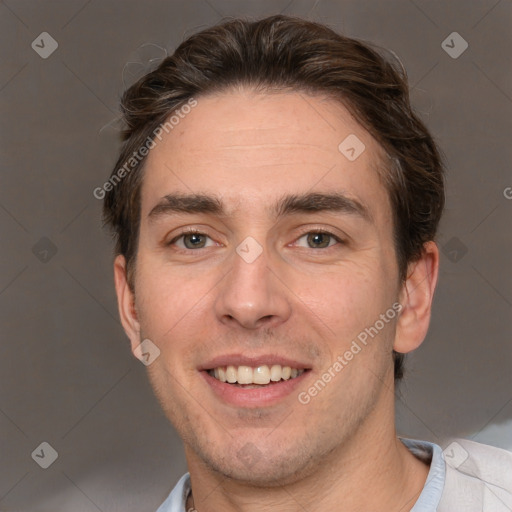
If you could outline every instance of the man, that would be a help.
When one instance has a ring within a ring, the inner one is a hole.
[[[434,140],[410,108],[406,79],[397,68],[364,43],[338,35],[321,25],[280,15],[253,22],[233,20],[193,35],[156,69],[127,90],[121,102],[126,122],[125,143],[105,190],[104,214],[116,237],[115,281],[121,318],[134,353],[147,364],[149,379],[166,414],[183,440],[189,469],[158,511],[370,511],[487,511],[512,509],[512,453],[459,439],[450,446],[450,461],[434,443],[397,438],[394,417],[394,385],[403,375],[403,355],[417,348],[426,337],[439,265],[439,252],[434,240],[444,203],[443,168]]]

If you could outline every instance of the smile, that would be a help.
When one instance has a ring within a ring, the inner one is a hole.
[[[252,367],[243,365],[239,366],[230,365],[217,367],[213,369],[208,370],[209,375],[222,382],[247,387],[256,387],[263,386],[278,382],[296,378],[304,373],[305,369],[300,369],[275,364],[273,365],[261,365],[256,367]]]

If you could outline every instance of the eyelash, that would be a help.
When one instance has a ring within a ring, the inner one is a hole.
[[[337,242],[342,245],[346,242],[340,238],[336,235],[329,231],[320,228],[318,229],[313,229],[307,230],[300,234],[297,240],[308,234],[322,234],[327,235],[331,237]],[[207,234],[201,231],[194,228],[191,228],[184,230],[165,245],[171,246],[177,242],[181,238],[186,235],[200,235],[205,236],[210,238]],[[180,252],[196,252],[199,250],[205,248],[193,249],[184,249],[178,248],[177,251]],[[332,249],[337,244],[323,248],[308,248],[314,251],[321,249],[325,250]]]

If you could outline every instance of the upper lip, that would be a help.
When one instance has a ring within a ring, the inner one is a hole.
[[[271,366],[274,365],[288,366],[292,368],[301,369],[310,369],[311,366],[297,360],[275,354],[264,354],[256,356],[250,356],[239,354],[228,354],[215,357],[203,364],[198,368],[200,371],[205,370],[209,370],[220,367],[231,366],[242,366],[257,367],[265,365]]]

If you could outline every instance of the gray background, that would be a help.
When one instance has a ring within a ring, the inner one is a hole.
[[[0,223],[2,235],[0,289],[1,334],[0,381],[0,511],[154,511],[186,469],[180,440],[159,409],[146,379],[144,366],[133,357],[118,320],[111,268],[111,242],[101,228],[100,203],[91,192],[103,183],[116,159],[118,99],[124,87],[148,68],[148,60],[164,56],[162,47],[170,51],[186,36],[228,15],[262,16],[282,12],[325,22],[347,35],[367,39],[395,51],[409,72],[413,103],[445,151],[448,167],[447,208],[438,239],[444,251],[432,325],[424,345],[408,359],[408,374],[397,395],[399,434],[434,441],[445,447],[448,436],[461,436],[512,450],[511,306],[512,302],[511,225],[512,202],[503,191],[512,186],[511,161],[512,104],[511,81],[511,1],[340,1],[286,0],[237,2],[233,0],[126,1],[116,0],[37,1],[7,0],[0,2],[2,67],[0,71],[1,145]],[[58,459],[47,469],[40,468],[30,455],[45,440],[58,452]],[[469,43],[469,48],[455,60],[440,45],[455,30]],[[45,30],[58,42],[58,49],[45,60],[30,45]]]

